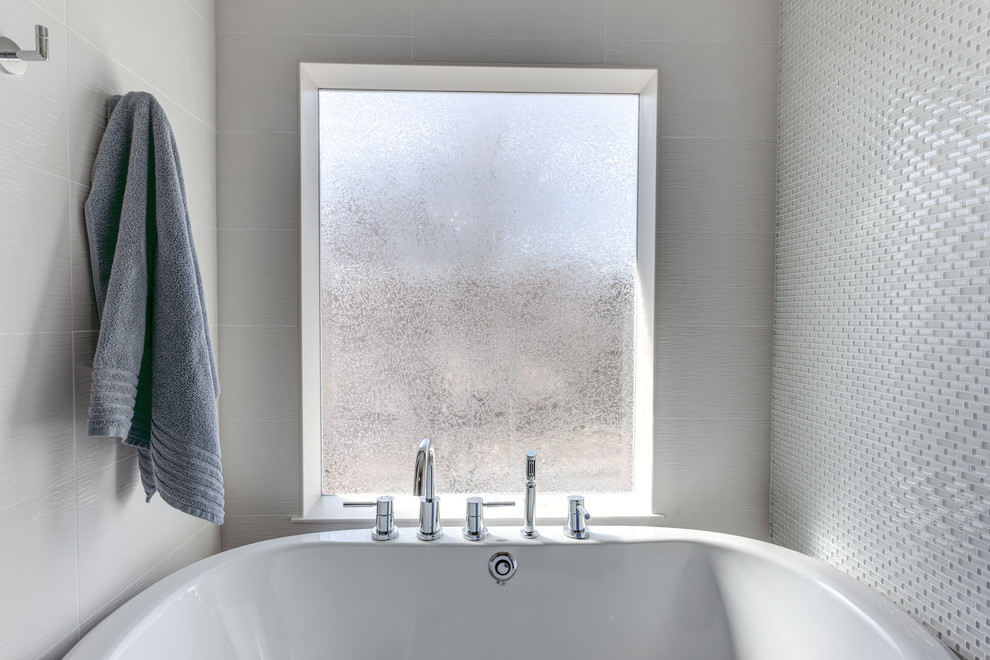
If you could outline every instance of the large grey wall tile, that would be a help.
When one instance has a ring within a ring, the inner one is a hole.
[[[667,512],[663,520],[663,526],[696,529],[737,535],[752,538],[763,541],[769,541],[769,512],[765,509],[750,511],[723,511],[693,510],[686,510]]]
[[[66,7],[68,27],[107,56],[156,86],[163,94],[211,127],[215,129],[215,84],[213,71],[208,67],[214,59],[213,31],[187,2],[158,2],[154,0],[138,0],[122,3],[111,0],[70,0]]]
[[[67,179],[37,172],[15,170],[7,170],[4,192],[0,197],[0,258],[9,281],[0,291],[0,333],[18,332],[67,331],[71,323],[71,292],[69,250],[69,221],[70,187]]]
[[[52,487],[44,482],[36,482],[30,491],[33,496],[18,504],[0,509],[0,545],[3,549],[2,576],[0,580],[4,596],[0,600],[0,618],[3,622],[3,633],[0,637],[0,658],[34,658],[49,653],[52,647],[74,637],[78,624],[76,604],[77,593],[76,502],[75,484],[71,481]]]
[[[221,314],[224,324],[237,325],[295,325],[298,321],[298,265],[299,243],[298,232],[291,230],[220,230],[220,259],[225,269],[221,281]]]
[[[755,387],[753,383],[768,382],[771,365],[771,334],[767,328],[746,328],[669,327],[660,325],[658,329],[654,411],[657,418],[721,418],[766,419],[770,409],[770,393],[768,388]]]
[[[303,524],[291,522],[290,517],[298,512],[294,512],[278,515],[232,515],[226,516],[222,532],[222,550],[227,550],[248,544],[270,539],[329,530],[333,525],[313,524]]]
[[[288,2],[273,3],[266,0],[242,0],[236,3],[220,3],[217,9],[217,31],[222,32],[236,32],[255,33],[262,31],[268,34],[332,34],[411,36],[411,9],[410,0],[336,0],[332,3],[321,0],[292,0]]]
[[[3,367],[0,383],[0,508],[36,496],[43,489],[72,480],[74,476],[72,414],[72,357],[70,332],[0,335],[0,363]]]
[[[71,189],[69,220],[72,312],[72,331],[95,330],[99,328],[99,320],[93,283],[92,267],[90,258],[88,237],[84,217],[84,203],[89,191],[89,186],[72,183]]]
[[[219,33],[217,38],[218,112],[221,130],[245,130],[279,132],[295,132],[298,124],[298,109],[299,61],[403,62],[412,60],[411,37],[354,36],[266,35],[262,40],[256,35]]]
[[[678,269],[665,270],[680,297],[665,297],[676,322],[751,323],[762,317],[763,328],[664,327],[661,315],[658,335],[666,364],[659,367],[675,390],[669,408],[689,402],[683,416],[724,407],[733,417],[766,421],[769,409],[769,331],[765,301],[770,297],[766,265],[746,264],[746,254],[758,258],[774,231],[774,147],[776,135],[776,15],[772,0],[741,0],[737,8],[702,0],[692,6],[616,0],[614,16],[604,0],[468,3],[457,0],[411,0],[412,31],[403,35],[398,10],[370,28],[361,27],[352,2],[322,5],[309,0],[294,1],[286,17],[259,1],[221,0],[218,5],[218,36],[220,129],[220,191],[222,228],[295,228],[298,221],[296,134],[298,61],[399,61],[603,65],[607,50],[609,66],[661,66],[663,135],[703,139],[661,146],[661,230],[736,234],[744,244],[737,249],[721,238],[715,247],[694,236],[681,245],[708,254],[729,255],[729,262],[710,272],[677,254]],[[254,276],[247,270],[254,261],[259,272],[289,276],[272,246],[243,246],[244,234],[220,231],[221,266],[222,420],[295,421],[298,413],[297,328],[237,327],[241,323],[266,323],[280,318],[288,300],[272,285],[273,296],[228,300],[225,291]],[[294,505],[278,514],[229,516],[223,532],[225,547],[301,530],[287,519],[298,512]],[[726,517],[692,508],[679,513],[678,523],[767,536],[766,504],[759,510]],[[245,453],[234,458],[237,474],[264,471],[264,461]],[[701,309],[709,301],[725,301],[723,310]],[[331,12],[342,12],[334,27],[326,25]],[[726,288],[748,299],[727,301]],[[274,510],[261,501],[256,512]],[[369,36],[355,37],[357,29],[368,30]],[[709,341],[715,358],[705,355]],[[663,44],[671,36],[682,43]]]
[[[218,229],[195,222],[191,224],[193,242],[197,255],[197,259],[203,284],[204,294],[208,318],[208,324],[217,324],[219,320],[219,314],[218,259]]]
[[[0,8],[0,34],[15,41],[23,49],[34,49],[34,24],[44,24],[49,29],[50,51],[49,62],[28,63],[28,72],[20,76],[0,74],[0,141],[0,165],[6,176],[25,170],[39,171],[62,177],[67,175],[67,133],[66,78],[67,56],[65,42],[66,28],[36,4],[29,2],[15,2],[7,0]]]
[[[222,426],[226,511],[228,515],[259,515],[284,513],[297,510],[299,506],[300,452],[299,422],[276,422],[224,420]]]
[[[255,229],[262,228],[297,229],[299,221],[299,138],[296,132],[284,133],[230,132],[222,130],[218,135],[218,158],[222,166],[218,171],[217,189],[220,206],[219,226],[224,229]]]
[[[659,304],[658,321],[665,326],[697,325],[710,326],[758,326],[768,329],[772,326],[774,238],[772,233],[717,233],[686,231],[661,232],[658,239],[658,279],[656,283]]]
[[[82,636],[78,628],[57,641],[47,650],[43,652],[38,656],[38,660],[62,660],[72,648],[77,643]]]
[[[211,29],[216,30],[216,12],[214,0],[185,0],[192,8],[203,20]]]
[[[80,478],[78,487],[79,579],[80,620],[85,620],[121,591],[136,581],[153,566],[164,559],[209,524],[170,507],[157,494],[146,504],[136,460],[119,462]]]
[[[698,41],[702,42],[729,41],[776,42],[778,37],[778,22],[779,0],[692,0],[688,3],[681,0],[608,0],[608,39],[631,40]]]
[[[69,70],[69,103],[72,110],[69,121],[70,145],[70,174],[74,182],[89,186],[92,166],[107,124],[107,101],[111,96],[134,91],[146,91],[155,95],[165,111],[174,133],[182,166],[191,220],[216,227],[216,140],[211,117],[197,116],[168,96],[152,82],[137,76],[126,67],[70,31],[69,50],[72,55]]]
[[[659,207],[661,231],[685,230],[714,232],[773,233],[775,229],[776,201],[776,140],[771,138],[747,139],[723,138],[664,138],[660,143]]]
[[[777,45],[773,43],[709,43],[646,41],[620,41],[609,38],[607,50],[607,65],[612,66],[653,65],[660,67],[660,136],[694,137],[775,138],[776,129]]]
[[[49,13],[58,21],[64,23],[65,19],[65,0],[33,0],[34,4],[40,7]],[[18,42],[23,47],[27,47],[19,42]]]
[[[220,527],[213,525],[206,525],[164,558],[105,602],[102,606],[82,618],[80,624],[80,635],[85,635],[103,619],[130,599],[167,576],[189,565],[218,552],[220,548]]]
[[[770,420],[676,419],[656,419],[655,424],[654,465],[654,510],[659,512],[674,511],[683,509],[732,511],[736,510],[767,511],[769,507]]]
[[[460,0],[413,0],[413,34],[417,37],[458,37],[470,39],[501,38],[600,40],[605,39],[605,0],[503,0],[499,2],[464,2]]]
[[[299,412],[299,329],[295,326],[237,326],[221,325],[220,330],[221,352],[220,367],[221,389],[221,415],[224,420],[252,420],[297,421]]]
[[[80,583],[87,589],[82,602],[88,612],[106,607],[99,590],[116,588],[115,549],[135,547],[161,530],[163,549],[181,527],[154,521],[152,534],[132,521],[135,507],[116,507],[114,488],[93,489],[93,476],[120,466],[124,481],[137,478],[133,452],[112,439],[85,437],[92,349],[97,329],[82,208],[89,182],[90,167],[105,126],[107,96],[134,90],[150,91],[162,102],[175,130],[185,172],[191,213],[214,239],[200,251],[209,290],[216,292],[215,34],[211,22],[214,0],[181,0],[177,2],[98,0],[0,0],[0,32],[30,48],[34,23],[48,26],[51,58],[46,63],[30,63],[25,76],[0,76],[0,163],[5,173],[0,182],[0,259],[9,283],[0,299],[4,312],[0,321],[0,541],[4,559],[0,566],[0,615],[6,624],[0,637],[0,658],[60,658],[79,639]],[[145,573],[159,561],[149,552],[137,552],[118,563],[126,572]],[[92,539],[96,527],[114,547],[107,551]],[[216,551],[218,533],[214,530],[211,544],[197,546],[203,555]],[[77,517],[77,491],[86,494],[87,510]],[[86,571],[104,561],[102,577]]]
[[[523,38],[506,39],[502,38],[426,37],[416,37],[413,42],[413,53],[415,61],[430,62],[455,62],[526,64],[537,62],[546,65],[604,65],[605,40],[578,40]]]

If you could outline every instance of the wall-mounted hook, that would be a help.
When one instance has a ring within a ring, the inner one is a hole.
[[[0,37],[0,70],[7,74],[20,75],[26,71],[26,61],[47,61],[49,56],[48,41],[48,29],[42,25],[35,25],[36,46],[34,51],[23,50],[14,42],[10,38]]]

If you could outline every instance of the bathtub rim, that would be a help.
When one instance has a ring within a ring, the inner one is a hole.
[[[252,543],[215,554],[193,563],[163,578],[126,601],[82,637],[66,656],[64,660],[85,660],[89,658],[117,658],[179,598],[196,588],[205,576],[224,570],[226,564],[283,550],[341,544],[360,547],[412,546],[421,548],[486,547],[506,550],[538,546],[589,546],[675,542],[699,544],[717,552],[739,553],[780,566],[787,571],[813,583],[845,603],[860,618],[899,648],[920,649],[919,644],[927,645],[933,654],[941,652],[945,660],[957,660],[956,656],[932,632],[882,594],[837,568],[805,554],[764,541],[717,532],[663,527],[599,525],[593,529],[591,539],[577,540],[566,537],[560,528],[541,529],[541,536],[532,540],[520,538],[516,527],[491,527],[489,539],[479,542],[467,542],[458,533],[449,531],[440,541],[426,543],[415,538],[415,529],[402,528],[397,539],[386,542],[373,541],[367,528],[300,534]]]

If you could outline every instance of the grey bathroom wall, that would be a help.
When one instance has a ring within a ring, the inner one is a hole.
[[[161,577],[219,549],[219,528],[173,510],[157,498],[145,505],[133,452],[113,440],[86,437],[90,368],[97,328],[82,213],[92,162],[105,124],[107,96],[134,90],[150,91],[162,102],[173,125],[185,172],[194,232],[213,324],[217,320],[215,68],[214,0],[0,0],[0,34],[30,48],[36,22],[49,28],[51,57],[48,63],[32,63],[23,77],[0,74],[0,268],[0,513],[0,658],[58,657],[114,607]]]
[[[774,542],[824,559],[875,588],[915,616],[966,659],[990,658],[990,484],[987,467],[990,456],[990,207],[990,7],[985,0],[874,1],[784,0],[782,13],[774,359],[771,532]]]
[[[510,63],[548,65],[655,66],[660,68],[660,191],[654,508],[666,514],[663,524],[728,531],[767,539],[769,526],[769,436],[775,182],[778,4],[777,0],[505,0],[484,3],[456,0],[217,0],[218,162],[222,405],[220,418],[229,513],[223,529],[223,547],[321,527],[288,522],[299,511],[299,413],[297,67],[299,61]]]

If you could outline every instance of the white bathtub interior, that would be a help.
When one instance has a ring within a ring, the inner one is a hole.
[[[574,541],[551,529],[534,542],[520,539],[516,528],[496,528],[487,542],[469,543],[450,533],[437,543],[417,542],[413,530],[403,529],[397,542],[374,543],[365,529],[304,535],[255,544],[210,557],[162,581],[120,609],[83,640],[69,660],[96,658],[247,658],[434,659],[536,657],[589,659],[614,657],[635,660],[948,660],[952,657],[912,619],[866,587],[818,561],[766,543],[721,534],[656,528],[600,527],[589,541]],[[510,551],[519,563],[516,575],[501,587],[486,570],[491,554]]]

